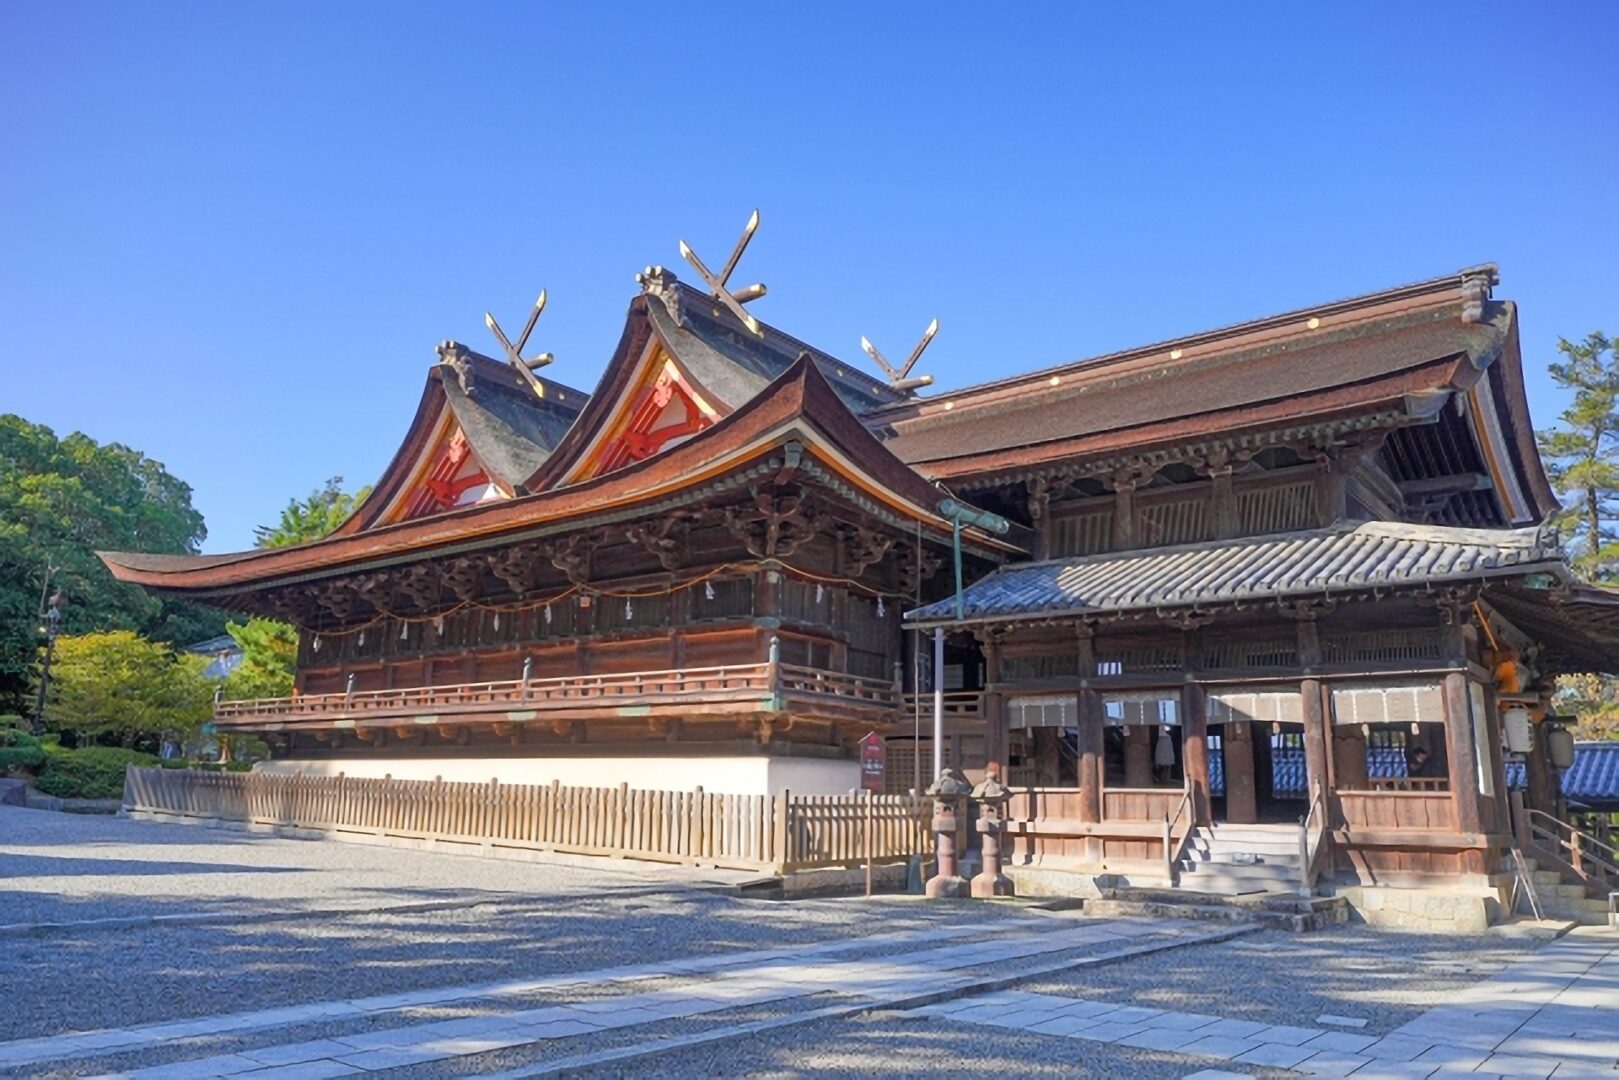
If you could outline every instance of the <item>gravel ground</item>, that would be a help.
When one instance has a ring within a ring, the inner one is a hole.
[[[219,912],[258,914],[346,908],[360,910],[433,901],[571,895],[734,882],[757,874],[607,863],[594,867],[483,858],[350,843],[296,840],[184,825],[0,807],[0,922],[8,924]]]
[[[389,1071],[390,1078],[416,1080],[484,1074],[650,1042],[667,1037],[844,1004],[857,1004],[871,999],[833,993],[822,994],[753,1006],[548,1043],[512,1048],[440,1063]],[[1039,957],[1038,962],[1051,962],[1060,958],[1074,960],[1119,948],[1125,942],[1110,940],[1068,951]],[[661,1057],[642,1065],[637,1075],[667,1075]],[[977,973],[982,975],[1005,974],[1004,970],[991,971],[969,968],[956,970],[953,974]],[[1131,944],[1159,939],[1155,936],[1132,939]],[[871,959],[879,953],[861,953],[859,959]],[[889,1013],[890,1018],[908,1019],[904,1013]]]
[[[391,848],[286,840],[188,827],[0,808],[0,898],[6,923],[216,910],[242,916],[227,923],[63,930],[3,938],[0,960],[0,1040],[446,986],[471,985],[949,925],[980,925],[985,933],[1026,931],[1031,920],[1068,924],[1073,916],[1038,914],[1019,904],[930,903],[907,897],[774,902],[736,899],[712,888],[716,876],[630,864],[597,868],[492,860]],[[1265,932],[1024,982],[1022,989],[1272,1022],[1309,1024],[1324,1011],[1366,1018],[1369,1034],[1387,1031],[1527,953],[1533,946],[1520,941],[1411,935],[1347,928],[1305,935]],[[1181,1077],[1203,1066],[1185,1057],[889,1012],[779,1029],[596,1071],[596,1075],[747,1076],[1047,1075]],[[447,1077],[509,1068],[819,1007],[839,999],[826,994],[401,1070],[399,1078]],[[469,1001],[356,1020],[332,1021],[187,1043],[185,1057],[688,982],[658,979],[623,987],[569,989],[495,1001]],[[160,1063],[177,1057],[173,1049],[44,1066],[23,1075],[66,1076]],[[431,912],[389,911],[398,905],[447,900],[460,906]],[[284,919],[290,911],[339,911],[318,918]]]
[[[1406,934],[1353,926],[1302,934],[1270,930],[1213,945],[1188,947],[1064,977],[1033,980],[1019,987],[1026,991],[1118,1001],[1176,1011],[1207,1013],[1227,1018],[1316,1027],[1315,1017],[1327,1013],[1368,1019],[1367,1033],[1383,1033],[1450,999],[1455,992],[1488,976],[1533,950],[1533,943],[1491,938]]]
[[[742,900],[683,884],[693,874],[637,864],[599,870],[334,843],[285,840],[190,827],[9,809],[0,810],[0,907],[5,921],[102,917],[143,912],[212,910],[241,914],[240,922],[52,931],[0,939],[0,1040],[367,995],[562,973],[952,923],[977,922],[993,928],[1028,914],[1023,908],[965,902],[937,905],[900,897],[784,903]],[[428,912],[387,912],[391,906],[450,899],[465,906]],[[309,909],[353,912],[304,919],[266,918],[267,914]]]

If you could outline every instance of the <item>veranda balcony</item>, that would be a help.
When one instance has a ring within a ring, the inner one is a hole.
[[[413,687],[222,702],[215,707],[215,725],[222,731],[289,732],[476,723],[569,722],[666,716],[684,718],[771,715],[890,725],[899,720],[901,695],[893,682],[791,664],[769,661],[739,665]]]

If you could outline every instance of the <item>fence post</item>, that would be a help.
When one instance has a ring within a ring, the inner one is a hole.
[[[788,843],[790,802],[790,789],[784,788],[776,797],[774,804],[773,841],[773,860],[776,873],[786,873],[789,859]]]

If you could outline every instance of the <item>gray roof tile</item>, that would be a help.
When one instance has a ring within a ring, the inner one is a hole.
[[[1347,522],[1325,529],[1050,561],[1001,568],[964,590],[964,614],[966,621],[1139,610],[1196,608],[1252,600],[1321,595],[1359,589],[1411,587],[1433,582],[1478,580],[1542,568],[1566,575],[1554,537],[1540,529],[1482,530],[1392,522]],[[950,621],[954,616],[953,597],[908,613],[907,618],[920,622]]]

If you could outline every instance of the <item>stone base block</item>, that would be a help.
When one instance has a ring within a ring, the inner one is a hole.
[[[782,896],[789,898],[819,894],[853,895],[864,892],[865,870],[863,866],[859,868],[829,868],[795,871],[784,876],[782,880]],[[873,866],[873,891],[886,893],[903,892],[907,885],[908,863],[891,863]]]
[[[979,873],[972,878],[970,884],[970,894],[976,898],[988,898],[1014,896],[1014,887],[1012,881],[1004,874],[992,875],[985,873]]]
[[[1444,933],[1479,934],[1503,917],[1501,905],[1493,890],[1443,889],[1424,889],[1357,885],[1340,888],[1335,892],[1349,903],[1354,918],[1369,925],[1394,929]]]

